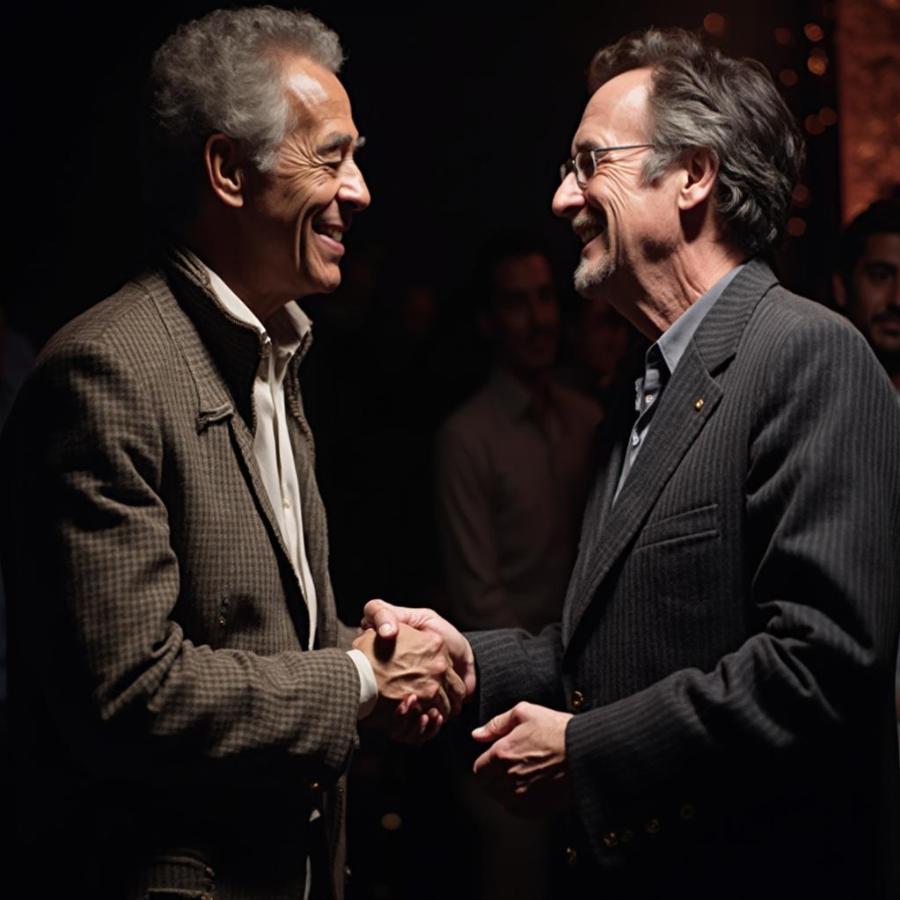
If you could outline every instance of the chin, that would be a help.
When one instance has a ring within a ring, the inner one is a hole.
[[[608,258],[596,261],[581,259],[574,274],[574,285],[576,290],[581,296],[590,298],[596,295],[607,280],[611,277],[615,270],[614,260]]]

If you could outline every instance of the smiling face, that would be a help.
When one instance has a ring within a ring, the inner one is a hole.
[[[360,141],[346,91],[334,74],[304,57],[289,57],[283,65],[287,95],[297,114],[297,125],[285,138],[278,151],[275,167],[266,173],[249,166],[246,171],[245,207],[242,228],[245,248],[253,257],[255,288],[260,295],[283,302],[312,294],[332,292],[341,283],[340,262],[344,253],[343,236],[349,228],[353,213],[369,206],[370,194],[353,154]]]
[[[632,277],[639,279],[644,271],[670,255],[679,232],[679,215],[673,178],[664,175],[652,184],[646,184],[641,176],[649,148],[612,151],[599,159],[595,173],[582,191],[571,173],[561,184],[553,198],[553,209],[556,215],[570,219],[573,229],[583,245],[581,257],[575,276],[576,289],[584,296],[595,296],[600,288],[613,278],[622,287]],[[621,74],[600,87],[588,103],[573,142],[572,153],[593,148],[649,143],[651,139],[647,105],[651,74],[649,69],[636,69]]]

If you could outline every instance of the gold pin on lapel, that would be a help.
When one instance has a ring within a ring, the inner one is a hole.
[[[694,404],[695,410],[699,412],[703,408],[705,400],[701,397],[696,400]]]

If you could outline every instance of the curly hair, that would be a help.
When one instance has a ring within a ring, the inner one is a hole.
[[[781,238],[792,194],[806,155],[799,127],[765,67],[754,59],[731,59],[683,29],[651,29],[627,36],[597,52],[589,67],[588,86],[592,93],[607,81],[628,70],[647,67],[652,71],[649,105],[653,148],[642,173],[649,183],[657,178],[691,147],[706,147],[714,153],[719,165],[716,200],[719,219],[731,241],[751,253],[765,252]]]
[[[202,180],[202,149],[208,136],[219,131],[241,141],[259,170],[266,171],[274,165],[278,147],[295,124],[295,111],[285,94],[281,70],[283,54],[299,54],[335,73],[340,69],[344,56],[337,35],[311,14],[265,6],[239,9],[219,9],[182,26],[163,43],[153,56],[148,84],[147,113],[143,135],[144,173],[148,204],[169,225],[187,219],[194,208],[198,187]]]

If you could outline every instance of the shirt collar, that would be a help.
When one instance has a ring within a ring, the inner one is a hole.
[[[670,375],[674,372],[686,349],[702,320],[734,278],[746,264],[740,264],[732,269],[722,277],[681,315],[660,337],[655,344],[664,359]]]
[[[299,348],[311,329],[311,319],[295,304],[289,304],[281,308],[269,319],[267,328],[252,311],[223,280],[219,275],[203,262],[199,261],[208,275],[211,289],[217,300],[237,320],[252,327],[264,338],[269,338],[278,349],[291,355]]]

